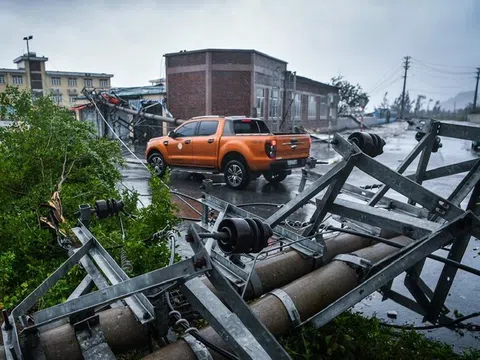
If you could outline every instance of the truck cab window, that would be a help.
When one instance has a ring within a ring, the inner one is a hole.
[[[197,135],[200,136],[205,136],[214,135],[217,131],[218,125],[218,121],[201,121],[199,127]]]
[[[247,120],[234,120],[233,123],[233,129],[235,134],[247,134],[270,133],[270,132],[264,122],[262,121],[246,119]]]
[[[175,130],[175,137],[185,137],[194,136],[196,128],[198,123],[197,122],[193,122],[184,125],[180,127]]]

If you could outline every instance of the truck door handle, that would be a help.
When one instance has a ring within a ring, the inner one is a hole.
[[[214,141],[214,139],[208,139],[208,143],[213,143]]]
[[[190,144],[191,140],[185,140],[185,144]]]

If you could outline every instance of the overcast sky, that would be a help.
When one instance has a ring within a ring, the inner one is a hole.
[[[401,67],[404,55],[413,56],[407,85],[412,94],[425,93],[431,98],[445,100],[460,91],[473,89],[475,67],[480,66],[480,0],[297,0],[293,1],[279,0],[171,0],[105,1],[94,0],[72,1],[0,0],[0,67],[14,67],[12,59],[27,51],[23,36],[34,35],[29,50],[48,57],[47,69],[114,73],[113,86],[128,86],[149,85],[148,80],[164,75],[164,54],[185,49],[190,50],[205,48],[236,48],[255,49],[286,61],[290,70],[319,81],[329,82],[332,76],[340,73],[352,82],[361,84],[372,95],[370,106],[380,104],[385,91],[389,91],[390,102],[401,92],[403,71]]]

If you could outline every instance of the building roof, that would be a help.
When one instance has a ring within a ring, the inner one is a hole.
[[[300,81],[313,84],[313,85],[331,88],[331,89],[336,91],[340,88],[329,84],[327,84],[322,82],[316,81],[306,77],[300,76],[296,75],[297,81]]]
[[[205,49],[187,51],[183,51],[172,53],[170,53],[164,54],[164,57],[181,56],[179,55],[192,54],[206,52],[238,52],[255,53],[282,63],[287,64],[289,63],[285,61],[284,61],[261,52],[253,49],[222,49],[209,48]]]
[[[0,73],[25,73],[25,69],[12,69],[4,68],[0,68]]]
[[[26,54],[24,54],[14,59],[13,62],[17,64],[18,63],[22,61],[25,61],[29,59],[32,61],[41,61],[45,62],[48,61],[48,58],[43,56],[36,56],[36,54],[35,52],[31,52],[30,51],[29,56]]]
[[[69,76],[90,77],[106,77],[110,78],[114,76],[113,74],[99,73],[76,72],[66,71],[56,71],[46,70],[46,75],[61,76]]]
[[[160,95],[166,93],[166,88],[162,84],[158,86],[148,86],[132,87],[116,88],[112,88],[109,92],[116,95],[121,97],[125,97],[151,95]]]

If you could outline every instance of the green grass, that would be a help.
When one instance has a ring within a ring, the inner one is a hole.
[[[399,330],[382,326],[376,318],[368,319],[358,314],[348,313],[341,315],[325,326],[319,329],[308,326],[292,330],[280,339],[281,343],[290,354],[294,360],[321,359],[351,359],[366,360],[377,359],[381,360],[394,359],[407,360],[428,359],[437,360],[450,359],[467,360],[480,359],[480,350],[471,350],[459,354],[454,352],[451,346],[441,342],[428,339],[422,334],[411,330]]]

